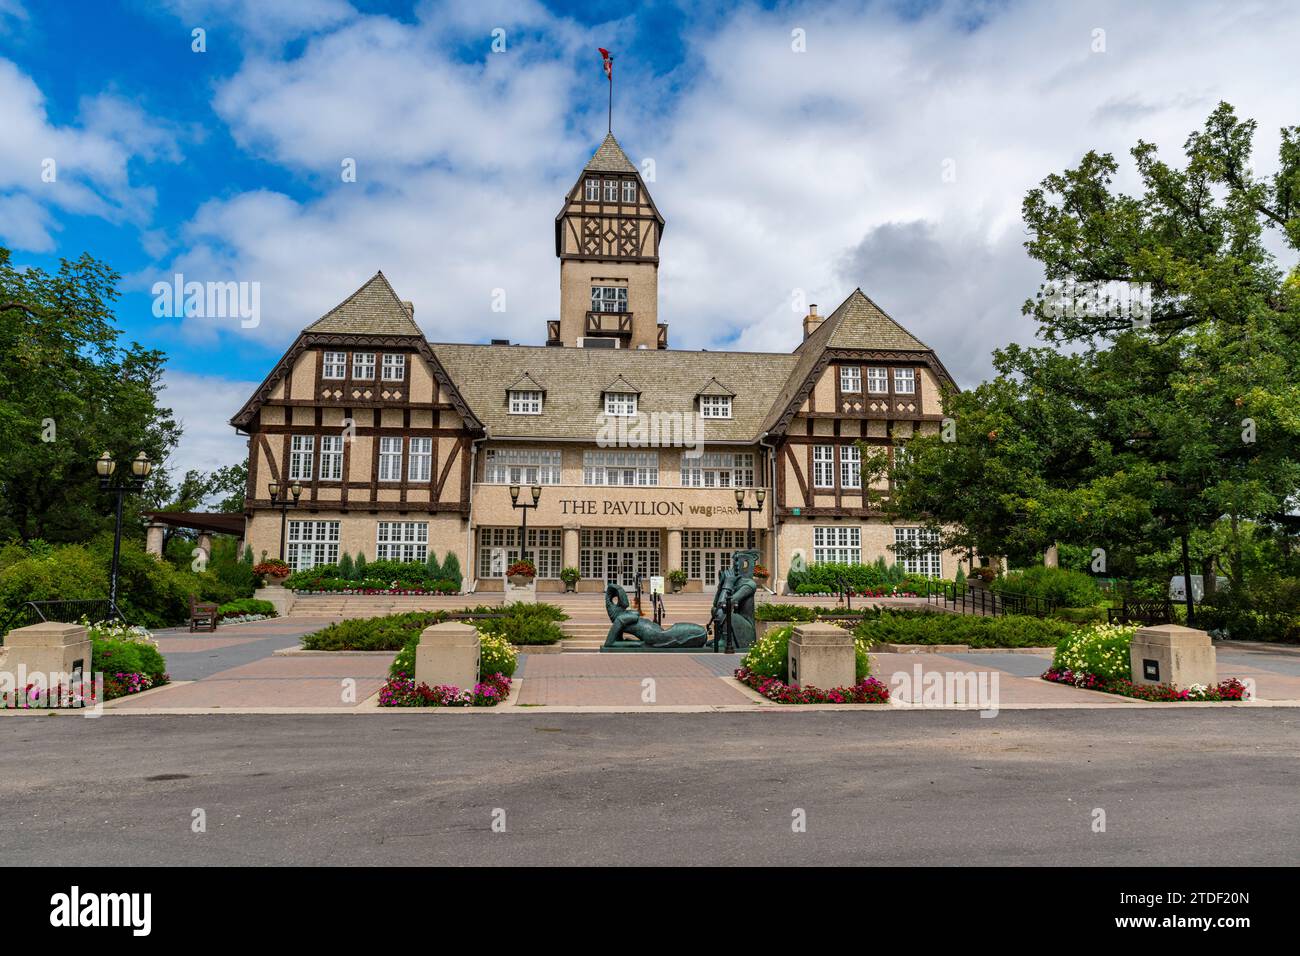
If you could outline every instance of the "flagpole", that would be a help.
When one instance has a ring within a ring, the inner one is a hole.
[[[612,68],[609,74],[609,101],[607,119],[607,133],[612,133]]]

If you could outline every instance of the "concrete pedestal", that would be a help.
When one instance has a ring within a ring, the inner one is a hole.
[[[7,691],[20,690],[30,682],[46,688],[60,684],[66,686],[73,680],[72,675],[79,670],[87,676],[92,674],[91,646],[85,626],[74,624],[45,622],[9,631],[5,638],[5,645],[0,651],[0,685]]]
[[[441,685],[452,685],[462,689],[472,689],[479,679],[480,655],[480,638],[476,628],[464,622],[446,622],[430,626],[423,631],[416,651],[415,680],[433,687]]]
[[[255,599],[268,601],[274,605],[278,616],[283,617],[288,616],[294,605],[296,598],[294,591],[281,587],[269,587],[256,589],[253,596]]]
[[[1193,684],[1212,686],[1218,682],[1215,651],[1207,632],[1174,624],[1140,627],[1132,641],[1130,655],[1132,679],[1135,683],[1145,685],[1170,684],[1183,690]]]
[[[788,645],[789,684],[796,687],[810,686],[825,690],[852,686],[855,682],[855,662],[853,632],[830,624],[802,623],[795,627]]]
[[[516,586],[506,579],[504,585],[503,603],[507,604],[516,603],[536,603],[536,577],[528,585]]]

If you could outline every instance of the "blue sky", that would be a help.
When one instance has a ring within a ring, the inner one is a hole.
[[[0,238],[19,263],[46,267],[87,250],[124,274],[118,321],[130,337],[170,355],[166,396],[187,429],[173,466],[213,468],[243,454],[228,419],[297,332],[382,267],[433,342],[501,338],[539,344],[559,302],[551,223],[565,192],[605,131],[605,87],[596,46],[616,54],[615,131],[634,162],[653,166],[651,190],[667,221],[661,269],[661,313],[676,346],[786,351],[797,343],[803,304],[817,301],[827,313],[858,285],[942,356],[963,385],[985,376],[991,348],[1030,335],[1018,306],[1036,290],[1039,270],[1023,255],[1019,205],[1026,190],[1093,147],[1123,154],[1142,136],[1172,154],[1221,98],[1261,122],[1257,166],[1266,171],[1275,159],[1278,126],[1299,122],[1291,83],[1300,19],[1294,4],[1195,0],[1184,3],[868,3],[694,4],[384,3],[359,0],[0,1]],[[232,319],[154,317],[150,287],[180,271],[188,280],[256,282],[261,290],[261,322],[251,329]],[[205,30],[206,51],[192,51],[192,30]],[[55,183],[39,176],[46,159],[56,161]],[[356,182],[341,179],[344,161],[356,161]],[[498,289],[507,294],[504,314],[490,309]],[[503,31],[505,50],[492,50],[494,31]]]

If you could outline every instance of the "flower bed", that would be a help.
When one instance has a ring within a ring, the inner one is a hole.
[[[865,677],[852,687],[843,687],[826,690],[810,686],[795,688],[779,679],[758,674],[742,666],[735,671],[735,678],[755,690],[763,696],[778,703],[790,704],[853,703],[888,703],[890,697],[888,687],[874,678]]]
[[[1086,689],[1110,693],[1146,701],[1167,702],[1200,701],[1241,701],[1246,699],[1247,688],[1240,680],[1233,678],[1213,686],[1195,684],[1182,690],[1168,684],[1150,685],[1137,684],[1126,678],[1109,678],[1086,672],[1078,672],[1052,667],[1042,675],[1042,679]]]
[[[386,707],[487,707],[496,706],[508,697],[512,679],[501,673],[495,673],[474,686],[472,690],[446,685],[431,687],[425,683],[416,684],[415,680],[400,671],[388,680],[380,691],[379,706]]]

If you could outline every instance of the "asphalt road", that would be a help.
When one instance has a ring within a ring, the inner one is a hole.
[[[469,713],[313,716],[55,716],[0,719],[0,859],[5,864],[818,864],[932,865],[1297,864],[1300,855],[1300,712],[1285,709],[1005,711],[995,719],[950,712],[593,715]],[[1105,810],[1106,832],[1093,832],[1095,809]],[[207,832],[192,832],[196,810],[203,810]],[[805,813],[806,832],[791,831],[797,809]],[[497,809],[504,811],[504,833],[491,828]]]

